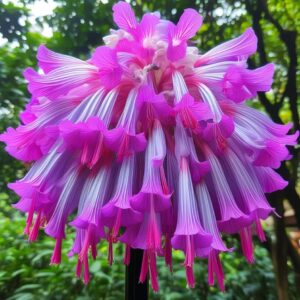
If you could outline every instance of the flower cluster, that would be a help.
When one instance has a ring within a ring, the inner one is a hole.
[[[166,265],[172,270],[172,248],[185,253],[184,264],[188,286],[195,287],[193,268],[196,258],[208,258],[208,283],[213,286],[215,278],[220,288],[224,291],[224,276],[219,254],[229,250],[222,240],[221,234],[239,233],[243,252],[249,264],[254,261],[252,239],[254,231],[262,241],[266,239],[260,222],[275,210],[267,202],[265,194],[284,188],[288,184],[273,169],[278,168],[282,161],[291,158],[286,145],[295,145],[298,133],[287,135],[292,125],[277,125],[265,115],[245,105],[245,100],[255,97],[259,91],[269,91],[274,71],[273,63],[254,70],[247,69],[247,58],[256,51],[257,39],[252,29],[248,28],[241,36],[222,44],[203,54],[188,44],[202,24],[202,17],[193,9],[185,9],[177,24],[161,19],[158,13],[146,13],[139,22],[127,2],[119,2],[113,6],[113,19],[120,29],[112,31],[104,39],[105,45],[95,49],[89,60],[85,61],[51,51],[43,45],[39,47],[37,57],[41,73],[28,68],[24,73],[32,99],[20,116],[22,123],[17,129],[9,128],[0,138],[7,144],[6,149],[15,158],[33,164],[25,177],[8,186],[21,197],[15,207],[28,214],[25,231],[31,241],[36,240],[41,227],[57,241],[50,262],[58,265],[61,260],[61,251],[67,223],[76,229],[76,237],[69,255],[78,255],[76,274],[89,282],[89,256],[97,257],[97,246],[101,240],[107,240],[109,264],[113,263],[113,244],[120,241],[125,247],[124,265],[130,264],[130,247],[144,250],[140,279],[141,283],[150,275],[152,289],[158,290],[156,262],[157,256],[164,256]]]

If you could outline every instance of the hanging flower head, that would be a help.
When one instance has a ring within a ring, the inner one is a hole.
[[[161,19],[158,13],[146,13],[139,22],[130,5],[124,2],[119,2],[113,6],[113,19],[119,28],[104,38],[105,45],[95,49],[88,62],[54,52],[41,45],[37,56],[41,73],[29,68],[24,73],[32,99],[21,116],[22,124],[16,129],[9,128],[0,138],[7,144],[6,150],[17,159],[32,163],[30,170],[23,179],[9,185],[21,198],[14,206],[27,214],[25,231],[30,241],[37,240],[39,228],[44,227],[45,232],[57,240],[50,263],[59,265],[67,223],[75,228],[76,236],[70,255],[78,255],[76,271],[78,277],[82,276],[85,283],[89,281],[88,263],[90,254],[95,260],[97,253],[97,244],[106,241],[109,245],[108,260],[113,264],[113,243],[120,242],[125,245],[124,264],[130,264],[130,247],[144,250],[140,281],[144,281],[149,273],[153,290],[158,291],[156,255],[164,255],[166,264],[172,269],[172,248],[182,250],[185,255],[184,265],[189,288],[195,285],[193,269],[197,257],[208,259],[208,283],[213,286],[215,278],[224,291],[224,276],[219,254],[229,250],[222,240],[221,234],[240,234],[243,253],[250,264],[254,261],[252,239],[253,225],[260,240],[265,241],[261,223],[274,210],[267,202],[265,194],[284,188],[288,184],[274,170],[290,156],[286,146],[295,144],[298,134],[286,135],[292,126],[274,124],[267,116],[245,105],[245,100],[255,97],[258,91],[269,91],[275,66],[269,64],[255,70],[248,70],[246,60],[256,51],[257,39],[251,27],[240,36],[224,43],[203,54],[188,44],[202,24],[202,17],[194,9],[185,9],[177,24]]]

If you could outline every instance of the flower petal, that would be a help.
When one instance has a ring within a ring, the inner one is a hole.
[[[202,18],[198,12],[196,10],[188,8],[189,9],[185,9],[178,22],[176,26],[176,28],[174,32],[172,32],[172,38],[174,39],[183,40],[187,40],[193,37],[202,25]]]
[[[58,53],[55,52],[50,50],[44,45],[40,45],[38,49],[37,56],[39,66],[46,74],[53,70],[63,67],[78,64],[82,64],[83,62],[79,59],[66,55]]]
[[[257,45],[257,38],[252,28],[248,28],[242,35],[236,38],[217,46],[201,56],[195,64],[195,67],[198,67],[202,65],[211,64],[224,61],[236,61],[241,58],[243,59],[247,58],[256,51]]]
[[[237,66],[233,66],[228,69],[224,77],[223,86],[223,91],[228,98],[238,103],[248,99],[256,96],[258,91],[265,92],[269,90],[271,86],[274,72],[274,64],[269,64],[263,67],[253,70],[248,70]]]
[[[115,50],[105,46],[99,46],[95,51],[92,56],[91,61],[93,64],[99,68],[99,74],[101,83],[108,89],[112,89],[120,83],[123,71],[121,67],[118,62],[117,56]]]
[[[67,95],[71,90],[77,88],[82,85],[87,84],[92,86],[98,79],[97,68],[85,62],[65,66],[55,69],[44,75],[40,75],[32,69],[28,68],[24,71],[24,75],[25,79],[29,81],[28,88],[34,97],[38,97],[43,96],[49,98],[50,100],[54,100],[61,96]]]
[[[130,32],[131,29],[136,29],[136,28],[138,24],[134,13],[131,7],[128,3],[121,1],[119,1],[119,2],[113,5],[113,17],[114,21],[119,27],[120,28]]]

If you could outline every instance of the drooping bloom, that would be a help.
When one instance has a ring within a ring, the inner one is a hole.
[[[194,9],[185,9],[177,24],[161,19],[158,13],[146,13],[139,22],[128,2],[119,2],[113,6],[113,19],[119,28],[104,38],[105,45],[98,47],[87,61],[56,53],[41,45],[38,51],[39,73],[29,68],[24,73],[32,99],[20,117],[23,124],[15,129],[10,128],[0,136],[10,154],[16,158],[32,164],[25,177],[8,186],[21,197],[15,207],[27,214],[25,232],[31,241],[37,240],[40,227],[45,227],[45,232],[57,241],[51,259],[52,264],[60,264],[67,223],[76,230],[76,237],[68,255],[77,255],[76,275],[83,278],[86,284],[89,280],[89,256],[96,260],[98,244],[108,242],[108,261],[113,264],[113,245],[120,241],[125,247],[124,264],[130,264],[130,248],[142,249],[144,253],[140,276],[141,283],[149,275],[154,291],[159,289],[156,261],[158,256],[164,256],[166,264],[172,271],[172,248],[183,251],[185,256],[184,264],[188,287],[194,287],[196,281],[193,270],[197,258],[208,259],[208,284],[213,285],[216,279],[220,288],[224,290],[224,276],[220,256],[222,252],[230,251],[222,240],[222,234],[240,234],[242,252],[249,263],[254,263],[252,235],[255,231],[261,241],[265,240],[261,222],[275,210],[267,203],[265,194],[284,188],[288,183],[273,170],[290,157],[287,146],[296,144],[298,132],[288,135],[291,125],[277,125],[265,115],[247,106],[244,102],[271,88],[274,67],[272,63],[255,70],[247,70],[247,58],[256,51],[257,39],[251,27],[240,36],[224,43],[203,54],[194,47],[190,47],[188,41],[195,36],[202,23],[202,17]]]

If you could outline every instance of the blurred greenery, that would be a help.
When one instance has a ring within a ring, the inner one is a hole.
[[[117,246],[114,266],[110,267],[107,262],[107,250],[104,243],[99,250],[101,256],[90,265],[92,279],[87,287],[74,277],[75,259],[67,257],[67,252],[71,245],[74,233],[70,231],[69,238],[64,242],[63,261],[60,266],[49,266],[49,261],[54,244],[53,240],[41,232],[37,243],[28,243],[22,232],[26,218],[9,205],[18,199],[6,187],[7,183],[23,176],[26,166],[8,156],[4,151],[4,144],[0,148],[0,275],[0,299],[22,300],[41,299],[124,299],[125,268],[122,263],[123,248]],[[51,14],[38,17],[33,21],[30,8],[39,0],[0,1],[0,31],[3,41],[0,46],[0,131],[18,124],[18,114],[24,107],[29,97],[22,74],[25,67],[32,66],[36,67],[36,51],[39,44],[44,43],[51,49],[64,53],[87,58],[91,50],[101,43],[102,37],[114,26],[112,22],[111,8],[114,1],[72,0],[55,0],[56,7]],[[185,7],[194,7],[204,16],[204,23],[195,40],[202,51],[206,50],[223,41],[238,35],[248,26],[256,26],[256,31],[262,29],[263,37],[259,43],[259,52],[250,60],[250,66],[258,66],[269,61],[276,63],[276,75],[272,91],[252,101],[251,105],[268,112],[275,121],[289,122],[293,121],[298,129],[298,106],[291,94],[287,93],[292,74],[291,55],[288,45],[284,43],[285,32],[293,32],[300,33],[300,3],[296,0],[275,1],[248,0],[243,1],[223,0],[185,0],[155,0],[147,2],[138,0],[132,1],[138,16],[148,10],[159,10],[163,16],[176,21]],[[205,261],[199,261],[196,266],[197,287],[193,291],[186,288],[185,273],[181,265],[183,258],[179,252],[174,252],[174,271],[171,275],[164,265],[163,260],[159,260],[159,274],[160,292],[156,294],[151,292],[150,299],[174,300],[179,299],[279,299],[276,287],[276,274],[273,267],[270,246],[277,237],[273,227],[268,227],[268,246],[255,242],[256,246],[255,252],[256,264],[249,266],[242,256],[236,239],[225,237],[228,245],[234,247],[236,251],[223,255],[222,259],[226,275],[226,293],[219,292],[217,288],[207,287],[206,271],[207,267]],[[296,288],[295,267],[288,258],[287,262],[288,278],[287,296],[291,299],[299,299]],[[287,167],[287,172],[283,173],[296,187],[298,180],[298,154]],[[52,27],[53,34],[51,38],[43,37],[42,30],[46,25]],[[296,82],[300,84],[300,72],[296,76]],[[284,194],[284,199],[291,201],[289,194]],[[263,4],[267,7],[271,15],[271,20]],[[298,54],[300,42],[295,47]]]

